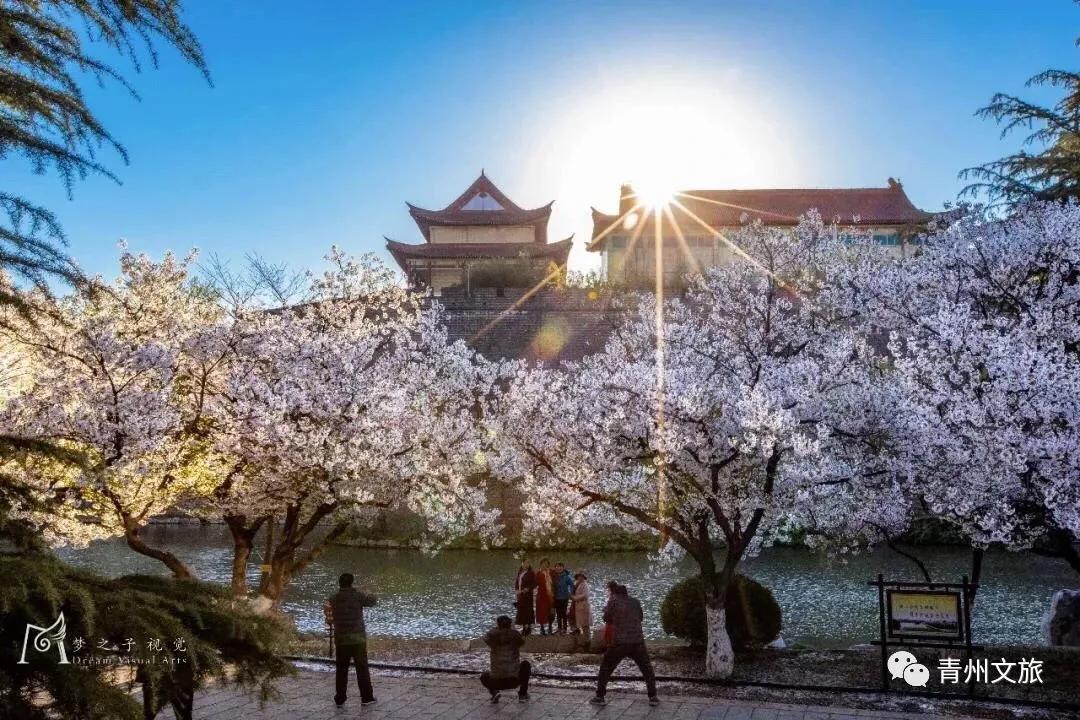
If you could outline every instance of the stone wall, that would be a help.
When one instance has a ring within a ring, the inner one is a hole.
[[[531,294],[521,289],[480,288],[467,293],[462,288],[447,288],[434,300],[443,307],[452,340],[462,339],[490,359],[515,358],[552,363],[577,359],[601,349],[617,317],[610,293],[574,288],[549,288]]]

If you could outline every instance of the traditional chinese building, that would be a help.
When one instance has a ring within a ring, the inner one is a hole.
[[[429,210],[408,204],[409,210],[425,241],[421,244],[407,244],[386,238],[387,249],[402,269],[411,285],[429,290],[438,295],[446,288],[462,288],[467,294],[474,288],[531,287],[547,276],[564,270],[572,243],[572,237],[548,244],[547,229],[552,203],[533,209],[523,209],[513,202],[483,173],[456,199],[442,210]]]
[[[793,227],[802,215],[815,209],[826,222],[871,232],[875,240],[898,255],[911,253],[917,231],[923,229],[931,214],[916,208],[907,197],[900,182],[890,178],[886,187],[859,188],[726,190],[696,190],[679,193],[669,207],[671,215],[662,217],[661,228],[662,265],[666,284],[673,284],[688,272],[733,262],[737,254],[723,238],[743,224],[759,220],[768,226]],[[650,210],[640,207],[632,186],[624,185],[621,189],[618,214],[608,214],[592,209],[593,232],[588,251],[601,253],[605,276],[610,283],[633,286],[642,282],[653,282],[656,265],[655,219]]]
[[[593,239],[588,249],[603,253],[605,270],[614,287],[599,290],[551,285],[500,284],[490,268],[502,266],[507,276],[545,271],[549,264],[565,266],[572,239],[547,244],[547,227],[551,204],[528,211],[512,202],[483,174],[446,209],[433,211],[408,205],[424,239],[423,244],[406,244],[387,239],[387,248],[414,286],[432,288],[442,308],[450,340],[463,340],[488,359],[511,358],[556,365],[601,351],[620,315],[618,284],[636,273],[653,272],[653,218],[636,204],[632,187],[623,186],[618,213],[609,215],[593,210]],[[716,236],[758,218],[769,225],[794,226],[798,217],[813,209],[843,225],[871,230],[879,242],[906,253],[909,233],[931,217],[913,206],[897,181],[884,188],[788,190],[720,190],[688,192],[677,199],[707,225],[703,227],[676,206],[671,209],[680,220],[680,232],[703,267],[730,261],[733,256]],[[515,483],[490,483],[487,502],[501,511],[508,547],[517,546],[523,523],[523,498]],[[370,540],[379,545],[414,542],[399,529],[414,526],[403,514],[385,513]],[[686,272],[683,255],[675,255],[677,236],[670,224],[662,224],[665,267],[670,274]],[[617,535],[613,529],[606,536],[626,548],[653,540]],[[570,542],[587,545],[590,540],[577,538]]]

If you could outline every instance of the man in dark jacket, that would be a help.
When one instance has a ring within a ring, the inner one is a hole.
[[[605,651],[601,661],[596,696],[589,702],[599,705],[605,705],[606,686],[613,672],[624,658],[630,658],[637,665],[645,680],[650,706],[659,704],[654,671],[644,641],[642,626],[643,612],[640,602],[635,598],[629,596],[626,587],[614,581],[608,583],[609,599],[603,613],[604,622],[613,625],[614,629],[612,641]]]
[[[348,673],[350,662],[355,660],[357,680],[361,696],[361,705],[369,705],[376,702],[370,677],[366,647],[366,630],[362,608],[376,606],[377,600],[376,596],[356,590],[353,586],[354,576],[350,573],[343,573],[339,579],[340,590],[329,599],[327,617],[332,627],[336,641],[336,685],[335,704],[342,707],[347,698]]]
[[[570,571],[560,562],[554,566],[554,602],[557,620],[557,629],[560,634],[566,634],[568,627],[568,620],[567,611],[570,597],[574,589],[574,580]]]
[[[484,641],[490,648],[490,671],[481,673],[480,682],[491,693],[491,703],[497,703],[501,696],[501,691],[518,687],[518,700],[523,703],[529,699],[528,686],[531,674],[531,664],[527,661],[520,661],[520,649],[525,641],[521,633],[514,629],[509,616],[503,615],[496,619],[497,627],[489,631],[484,637]]]

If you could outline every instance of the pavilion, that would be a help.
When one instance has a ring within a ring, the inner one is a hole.
[[[447,288],[463,288],[466,293],[477,287],[530,287],[550,276],[564,272],[573,236],[554,243],[547,243],[547,229],[552,203],[533,209],[523,209],[507,197],[482,171],[480,175],[457,199],[441,210],[428,210],[408,203],[409,212],[425,240],[422,244],[408,244],[386,238],[387,248],[413,287],[424,288],[437,295]]]

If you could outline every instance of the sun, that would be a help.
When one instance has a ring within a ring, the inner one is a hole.
[[[559,198],[563,217],[581,218],[577,231],[589,233],[590,208],[607,214],[618,208],[623,232],[629,234],[645,232],[642,223],[652,215],[686,217],[679,207],[696,188],[779,187],[789,177],[800,177],[805,171],[803,149],[813,145],[790,130],[800,124],[790,122],[790,110],[772,98],[769,87],[758,86],[754,77],[735,68],[720,74],[658,60],[655,64],[642,59],[632,68],[620,64],[618,72],[589,80],[576,89],[567,87],[567,97],[573,102],[561,103],[557,113],[536,112],[533,149],[528,161],[532,183]],[[597,254],[582,249],[570,262],[592,266],[600,261]],[[633,195],[616,204],[615,190],[629,183]]]
[[[636,202],[650,210],[661,210],[672,204],[676,196],[682,188],[675,182],[668,179],[669,174],[656,167],[652,172],[636,179],[631,182]]]

